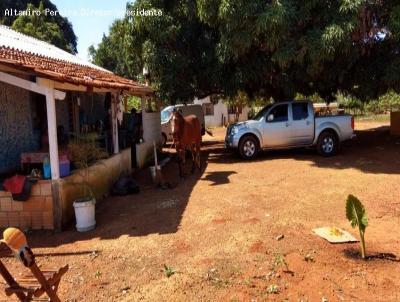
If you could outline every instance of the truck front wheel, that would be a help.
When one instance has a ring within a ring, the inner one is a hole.
[[[241,156],[243,159],[250,160],[255,158],[259,150],[259,146],[258,142],[256,138],[250,135],[247,135],[242,138],[241,139],[239,145],[239,152]]]
[[[321,133],[318,140],[317,145],[317,150],[320,155],[328,157],[328,156],[332,156],[336,154],[339,148],[339,142],[337,136],[333,133],[329,131],[324,131],[326,132]]]

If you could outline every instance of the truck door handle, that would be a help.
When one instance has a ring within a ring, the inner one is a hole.
[[[289,127],[289,122],[286,122],[286,127]]]
[[[310,121],[307,121],[306,124],[307,126],[310,125]]]

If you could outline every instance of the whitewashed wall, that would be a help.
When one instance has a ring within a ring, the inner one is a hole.
[[[143,142],[136,145],[136,158],[138,167],[141,168],[145,166],[147,161],[152,158],[154,153],[153,150],[153,141],[155,141],[157,145],[160,145],[162,140],[161,131],[161,117],[159,111],[155,112],[145,112],[144,108],[144,104],[142,101],[142,110],[143,132]]]
[[[214,105],[214,115],[205,115],[205,127],[214,127],[226,125],[229,123],[235,122],[235,114],[228,114],[228,109],[221,99],[220,99],[216,105]],[[248,119],[249,108],[247,107],[242,108],[242,112],[239,116],[239,121],[244,121]],[[211,97],[207,97],[202,99],[195,99],[193,104],[198,104],[203,105],[201,104],[211,103],[210,98]]]
[[[157,142],[161,142],[161,121],[160,112],[143,112],[142,116],[143,120],[143,138],[145,142],[149,141],[152,143],[154,139]]]

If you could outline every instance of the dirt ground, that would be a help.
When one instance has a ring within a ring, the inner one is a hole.
[[[214,137],[205,136],[202,157],[205,171],[193,173],[180,182],[176,162],[169,163],[164,171],[174,188],[167,191],[152,187],[148,169],[135,174],[141,185],[141,194],[118,198],[109,198],[97,205],[97,227],[95,231],[79,234],[73,228],[58,234],[39,232],[28,233],[28,238],[40,264],[53,266],[70,265],[70,269],[62,281],[59,290],[64,301],[400,301],[400,262],[374,258],[364,261],[359,258],[359,244],[332,245],[311,233],[312,228],[327,226],[337,226],[349,231],[358,238],[357,230],[351,228],[345,217],[345,200],[350,193],[359,197],[366,207],[370,224],[366,231],[366,245],[368,256],[383,253],[400,254],[400,139],[390,137],[387,127],[381,123],[357,122],[357,139],[344,145],[340,154],[332,158],[319,157],[314,150],[299,150],[264,152],[253,162],[244,162],[236,154],[225,150],[223,146],[224,129],[214,129]],[[17,276],[21,269],[13,258],[6,258],[5,263]],[[276,240],[281,234],[285,238]]]

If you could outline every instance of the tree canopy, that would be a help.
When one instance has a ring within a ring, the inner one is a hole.
[[[262,0],[206,0],[188,1],[138,0],[132,4],[128,4],[128,9],[161,9],[163,16],[151,17],[127,17],[121,21],[125,29],[123,38],[118,39],[119,43],[108,45],[107,48],[119,47],[124,49],[122,53],[127,60],[123,69],[132,77],[139,74],[141,66],[147,66],[150,71],[152,85],[159,91],[160,96],[168,99],[172,102],[189,100],[196,96],[201,97],[215,93],[230,96],[242,90],[250,96],[266,96],[279,100],[292,98],[298,93],[309,95],[317,93],[329,101],[339,90],[365,100],[375,98],[391,90],[400,91],[400,59],[399,55],[400,29],[400,6],[396,0],[272,0],[268,1]],[[99,57],[93,52],[95,61]],[[111,42],[105,37],[104,43]],[[108,37],[113,35],[114,27]],[[106,62],[98,60],[103,66]],[[105,46],[101,43],[98,50]],[[112,69],[118,72],[122,68]]]
[[[37,9],[43,12],[46,8],[56,12],[57,8],[50,0],[0,0],[0,23],[9,26],[18,31],[53,44],[56,46],[74,54],[77,53],[77,38],[70,23],[67,18],[63,17],[59,14],[53,16],[49,14],[46,15],[42,14],[39,16],[25,16],[5,15],[5,10],[10,9],[19,11],[23,11],[29,9],[33,10]]]
[[[104,34],[102,40],[96,48],[93,45],[89,47],[89,55],[91,56],[93,63],[97,64],[122,76],[130,78],[135,78],[139,73],[141,69],[141,61],[139,57],[135,60],[129,61],[130,56],[128,47],[124,45],[127,34],[126,31],[127,28],[124,20],[115,20],[111,26],[108,35]]]

